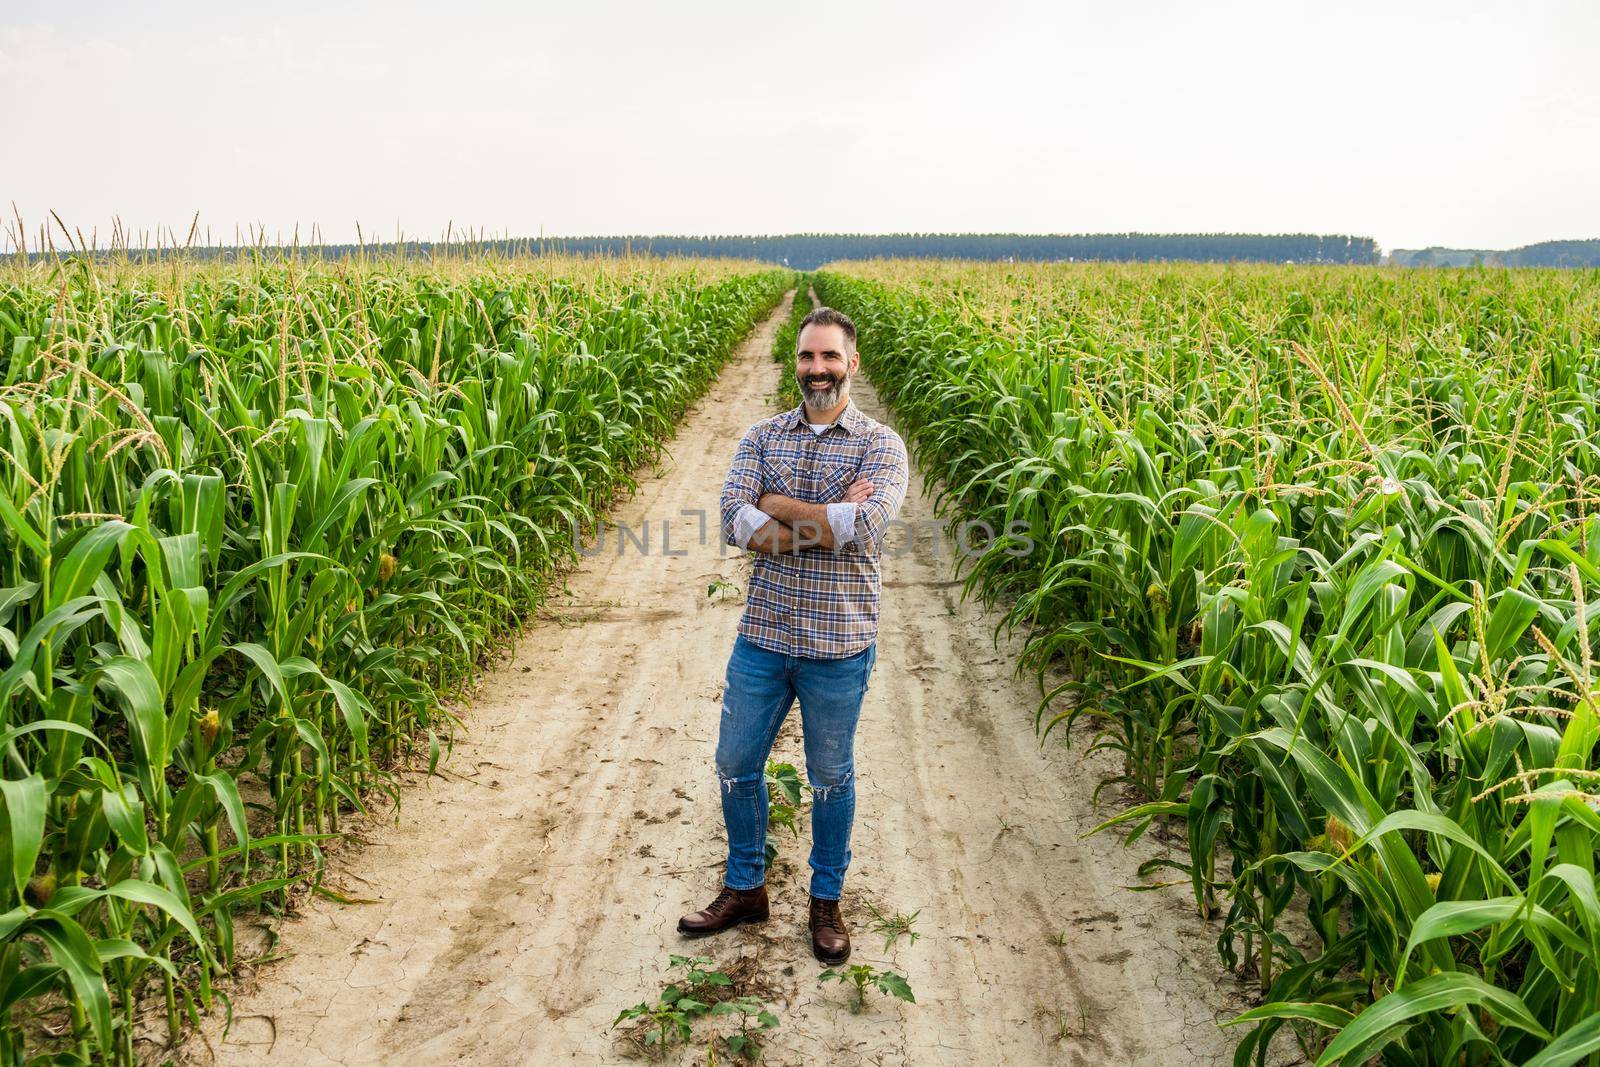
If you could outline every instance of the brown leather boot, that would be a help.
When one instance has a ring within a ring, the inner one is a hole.
[[[810,899],[809,924],[814,956],[826,965],[840,965],[849,958],[851,947],[849,935],[838,901],[813,898]]]
[[[681,934],[692,938],[717,933],[742,923],[764,921],[770,916],[767,890],[763,885],[749,890],[737,890],[724,886],[711,904],[704,909],[682,917],[677,925]]]

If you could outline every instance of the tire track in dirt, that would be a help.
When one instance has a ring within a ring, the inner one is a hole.
[[[754,333],[682,424],[661,469],[613,512],[614,520],[650,524],[651,554],[617,555],[614,543],[584,561],[479,690],[443,777],[407,784],[402,815],[364,822],[365,846],[334,857],[329,883],[375,903],[347,906],[313,898],[281,929],[284,958],[237,983],[231,1033],[215,1018],[181,1052],[188,1064],[617,1063],[625,1051],[608,1028],[618,1011],[660,990],[668,953],[709,953],[725,965],[752,955],[780,994],[769,1064],[999,1064],[1228,1063],[1232,1041],[1214,1025],[1244,1006],[1239,988],[1217,965],[1209,933],[1175,895],[1126,892],[1148,850],[1081,835],[1108,815],[1089,800],[1107,761],[1037,744],[1031,724],[1037,689],[1012,677],[1016,643],[990,643],[995,615],[960,599],[949,561],[922,551],[887,554],[879,654],[857,737],[858,815],[846,901],[858,961],[887,962],[910,979],[918,1004],[873,999],[859,1017],[847,1012],[842,989],[818,985],[805,928],[808,835],[779,835],[771,922],[690,943],[675,934],[677,916],[702,905],[718,884],[724,844],[712,759],[724,668],[741,608],[738,597],[706,596],[713,579],[744,586],[749,562],[716,542],[717,495],[737,438],[770,409],[775,372],[767,352],[788,302]],[[889,953],[865,927],[867,901],[889,910],[919,911],[919,941]],[[775,756],[803,767],[797,710],[781,733]],[[915,476],[902,518],[919,525],[933,516]],[[869,384],[858,378],[853,395],[870,415],[886,418]],[[661,555],[662,520],[682,555]],[[702,1049],[674,1062],[705,1062]]]

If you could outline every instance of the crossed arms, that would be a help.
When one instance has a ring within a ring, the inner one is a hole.
[[[849,541],[854,525],[854,517],[849,511],[836,508],[835,504],[861,504],[871,499],[877,486],[868,478],[862,477],[852,483],[840,501],[829,503],[810,503],[777,493],[762,493],[755,506],[759,512],[769,517],[749,535],[744,547],[767,553],[793,552],[809,547],[834,548]]]
[[[721,507],[723,533],[726,543],[769,554],[790,553],[813,547],[854,553],[880,547],[889,521],[898,513],[906,495],[907,459],[903,444],[894,433],[882,433],[869,450],[856,477],[838,501],[812,503],[767,490],[762,483],[761,443],[755,426],[742,438],[723,489]]]

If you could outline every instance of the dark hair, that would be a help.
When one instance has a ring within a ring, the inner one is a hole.
[[[810,325],[829,325],[839,327],[844,335],[847,353],[854,353],[856,348],[857,334],[856,326],[849,316],[842,312],[826,306],[818,306],[806,315],[800,326],[800,331]],[[798,330],[796,337],[798,346]]]

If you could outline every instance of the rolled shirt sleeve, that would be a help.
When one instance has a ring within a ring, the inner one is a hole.
[[[742,504],[735,513],[733,521],[732,540],[740,549],[748,549],[749,543],[755,532],[770,520],[770,516],[752,504]]]
[[[853,503],[840,502],[828,504],[826,510],[834,546],[839,549],[853,541],[855,536],[857,504]]]
[[[755,506],[759,499],[762,487],[760,423],[749,429],[739,443],[723,487],[720,504],[721,527],[725,543],[747,547],[749,536],[760,524],[750,530],[742,540],[737,535],[737,521],[747,508],[761,514]]]
[[[855,506],[854,528],[850,541],[844,542],[850,550],[875,552],[880,549],[889,524],[898,514],[905,501],[909,479],[909,460],[903,441],[894,431],[883,428],[864,460],[858,476],[871,480],[876,488],[867,501]]]

